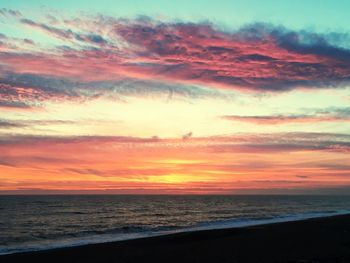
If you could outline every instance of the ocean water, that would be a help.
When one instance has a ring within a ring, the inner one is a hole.
[[[89,196],[0,196],[0,254],[4,254],[53,248],[130,239],[187,231],[235,227],[296,220],[333,215],[350,213],[350,196],[148,196],[124,196],[112,195],[100,196],[93,195]]]

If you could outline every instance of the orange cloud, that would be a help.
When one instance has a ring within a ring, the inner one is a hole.
[[[158,139],[119,137],[35,137],[9,138],[0,142],[1,161],[0,168],[1,191],[38,189],[70,191],[110,191],[115,190],[127,192],[133,189],[146,189],[154,193],[169,193],[208,192],[225,193],[236,190],[271,189],[289,188],[294,189],[302,189],[350,185],[350,166],[338,166],[346,159],[350,161],[346,152],[334,150],[333,145],[340,145],[340,142],[329,142],[314,134],[312,139],[308,139],[309,146],[289,147],[282,143],[283,137],[272,136],[279,141],[273,147],[268,145],[268,138],[264,138],[265,144],[258,143],[260,139],[252,137],[247,138],[247,146],[237,143],[242,139],[219,138],[194,138],[190,140],[174,139]],[[298,140],[298,136],[304,140],[309,135],[295,135],[293,140]],[[292,153],[297,152],[299,154],[280,155],[281,150]],[[324,159],[333,161],[325,164]],[[250,146],[249,152],[243,149]],[[346,142],[343,146],[350,147]]]

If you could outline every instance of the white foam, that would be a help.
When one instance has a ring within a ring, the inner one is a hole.
[[[61,241],[57,241],[47,240],[49,241],[33,244],[23,244],[20,246],[0,246],[0,255],[10,254],[24,252],[37,251],[60,248],[86,245],[120,241],[142,238],[159,236],[185,232],[191,232],[205,230],[236,228],[254,226],[277,223],[297,221],[315,218],[319,218],[331,216],[350,214],[350,210],[340,210],[342,211],[330,212],[318,212],[281,216],[273,218],[263,219],[235,219],[202,223],[198,225],[190,227],[182,228],[175,230],[155,231],[121,234],[108,234],[94,235],[86,237],[74,238],[66,239]]]

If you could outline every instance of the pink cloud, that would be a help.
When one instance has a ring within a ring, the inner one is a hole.
[[[243,28],[233,33],[219,30],[210,24],[176,23],[165,23],[148,20],[124,20],[112,19],[94,22],[94,29],[99,35],[87,30],[86,21],[79,20],[74,23],[67,23],[70,27],[58,27],[22,18],[22,23],[51,35],[70,42],[69,48],[61,48],[55,51],[44,50],[35,53],[1,52],[0,57],[8,72],[19,74],[33,74],[59,77],[84,81],[108,81],[129,78],[144,80],[156,79],[160,81],[196,85],[203,85],[222,88],[234,88],[261,91],[281,91],[299,87],[311,87],[340,86],[350,80],[350,51],[331,44],[326,36],[309,33],[288,31],[287,29],[258,24]],[[83,42],[88,46],[84,48],[73,41]]]
[[[224,119],[232,121],[245,122],[257,124],[262,125],[274,125],[278,124],[299,123],[303,123],[326,122],[336,122],[334,121],[342,122],[346,122],[350,121],[350,116],[339,116],[331,114],[325,114],[321,115],[282,115],[260,116],[239,116],[235,115],[223,116]]]

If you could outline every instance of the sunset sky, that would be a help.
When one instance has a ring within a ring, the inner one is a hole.
[[[68,1],[0,0],[0,194],[19,193],[227,194],[262,193],[350,193],[350,44],[349,1],[312,1],[156,1]]]

